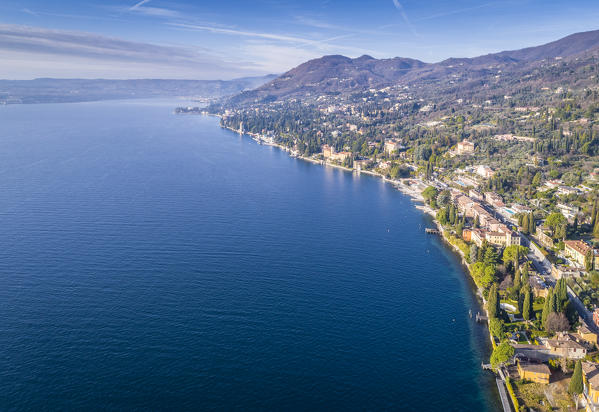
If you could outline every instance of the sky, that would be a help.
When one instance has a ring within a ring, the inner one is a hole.
[[[28,79],[40,77],[76,78],[114,78],[226,79],[284,72],[310,59],[332,54],[356,57],[367,54],[376,58],[407,57],[433,63],[451,57],[472,57],[489,53],[543,44],[577,32],[599,29],[599,0],[556,1],[552,0],[361,0],[245,0],[1,0],[0,5],[0,79]]]

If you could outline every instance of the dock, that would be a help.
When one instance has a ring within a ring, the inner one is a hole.
[[[512,412],[512,409],[505,385],[502,379],[498,378],[496,378],[496,382],[499,392],[501,400],[502,405],[504,412]]]
[[[425,233],[430,234],[438,234],[440,233],[438,229],[432,228],[425,228]]]

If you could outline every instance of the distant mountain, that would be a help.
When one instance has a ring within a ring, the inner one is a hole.
[[[367,55],[354,59],[339,55],[327,56],[306,62],[254,90],[243,92],[231,98],[227,103],[234,106],[295,98],[304,98],[317,95],[338,94],[398,84],[409,86],[422,87],[441,82],[446,84],[460,82],[465,85],[477,86],[492,73],[497,75],[497,70],[501,70],[504,75],[530,70],[544,60],[560,58],[567,59],[590,53],[599,54],[599,30],[574,34],[544,45],[511,51],[505,51],[472,58],[451,58],[438,63],[425,63],[421,61],[407,58],[375,59]]]
[[[169,97],[214,98],[232,95],[249,89],[253,89],[277,77],[275,74],[257,77],[248,77],[224,81],[220,80],[185,80],[151,79],[114,80],[100,79],[64,79],[42,78],[31,80],[0,80],[0,103],[42,103],[90,101],[114,99]]]
[[[306,62],[253,91],[246,92],[235,98],[240,101],[250,100],[263,97],[273,99],[289,95],[311,93],[337,93],[352,90],[359,90],[380,85],[386,83],[395,82],[403,76],[410,72],[427,66],[424,62],[418,60],[406,58],[378,59],[365,55],[354,59],[339,55],[331,55]]]

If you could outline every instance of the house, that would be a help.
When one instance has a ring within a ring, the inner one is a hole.
[[[592,249],[589,245],[584,242],[580,240],[565,240],[564,243],[565,247],[564,251],[565,255],[571,259],[574,262],[583,267],[585,266],[585,257]]]
[[[578,193],[578,190],[575,188],[568,186],[564,185],[560,185],[557,190],[557,194],[560,195],[574,195]]]
[[[538,226],[536,229],[536,233],[535,233],[537,238],[542,245],[548,248],[553,248],[554,244],[553,239],[550,233],[549,229],[543,226]]]
[[[483,165],[479,165],[476,169],[476,173],[482,177],[486,179],[493,177],[495,173],[489,166]]]
[[[472,242],[476,244],[480,248],[485,240],[485,231],[480,229],[472,229],[470,236]]]
[[[458,211],[465,215],[467,217],[473,217],[474,213],[472,208],[474,207],[475,203],[473,200],[466,196],[462,195],[461,195],[457,197],[456,196],[455,202],[458,208]]]
[[[492,231],[486,232],[485,236],[485,240],[492,245],[504,247],[515,245],[520,245],[520,237],[514,232],[508,229],[507,231]]]
[[[505,205],[502,198],[497,194],[493,192],[486,192],[485,195],[485,201],[491,205],[497,208],[504,207]]]
[[[579,339],[588,344],[596,346],[598,345],[598,338],[597,334],[592,331],[585,325],[584,321],[581,320],[581,327],[580,325],[577,331],[577,335]]]
[[[550,354],[569,359],[581,359],[585,357],[587,353],[586,347],[579,343],[568,333],[558,333],[555,339],[547,339],[545,345],[549,350]]]
[[[534,275],[529,277],[529,283],[532,289],[535,298],[541,297],[546,298],[548,295],[549,290],[547,285],[543,279],[539,275]]]
[[[400,149],[400,143],[394,140],[386,140],[384,144],[384,151],[389,155],[390,155],[396,152]]]
[[[520,204],[515,203],[511,205],[511,210],[516,213],[531,213],[533,210],[531,208]]]
[[[474,151],[475,147],[473,143],[467,140],[460,141],[457,145],[456,153],[459,155],[463,155],[472,154]]]
[[[351,152],[343,151],[342,152],[334,153],[330,156],[330,159],[339,162],[344,162],[344,161],[352,156],[352,154]]]
[[[479,222],[482,226],[486,226],[488,221],[493,218],[483,207],[478,204],[476,204],[472,207],[472,211],[474,218],[478,217],[479,221]]]
[[[322,146],[322,151],[324,159],[329,158],[334,154],[335,154],[335,148],[331,146],[326,144]]]
[[[472,189],[470,189],[469,192],[469,197],[473,199],[481,201],[484,199],[482,194],[476,190]]]
[[[583,272],[579,269],[575,267],[569,266],[556,265],[552,265],[551,272],[552,276],[556,278],[556,279],[574,277],[580,277]]]
[[[391,168],[391,162],[389,161],[380,161],[379,163],[378,161],[377,167],[381,169],[382,170],[386,170]]]
[[[569,204],[558,203],[556,206],[562,214],[568,221],[569,223],[573,223],[580,210],[577,206],[567,205]]]
[[[536,383],[549,384],[551,374],[550,370],[548,366],[542,363],[531,363],[518,360],[517,364],[517,368],[521,379],[525,379]]]
[[[469,242],[473,241],[472,240],[472,230],[468,229],[464,229],[462,233],[462,237],[464,241]]]
[[[590,362],[582,362],[581,366],[582,366],[584,388],[583,392],[585,397],[587,401],[587,411],[594,411],[598,410],[599,404],[599,364],[594,363]]]
[[[596,308],[593,312],[593,321],[596,326],[599,327],[599,308]]]

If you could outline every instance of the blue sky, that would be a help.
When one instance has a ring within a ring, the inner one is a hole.
[[[212,1],[164,0],[63,0],[3,0],[0,4],[0,78],[23,79],[38,77],[225,79],[243,76],[283,72],[309,59],[328,54],[341,54],[353,57],[368,54],[378,58],[400,56],[435,62],[450,57],[467,57],[546,43],[576,32],[599,29],[599,1],[505,0],[501,1],[469,0],[368,0],[364,1],[310,0],[297,1],[283,0]]]

